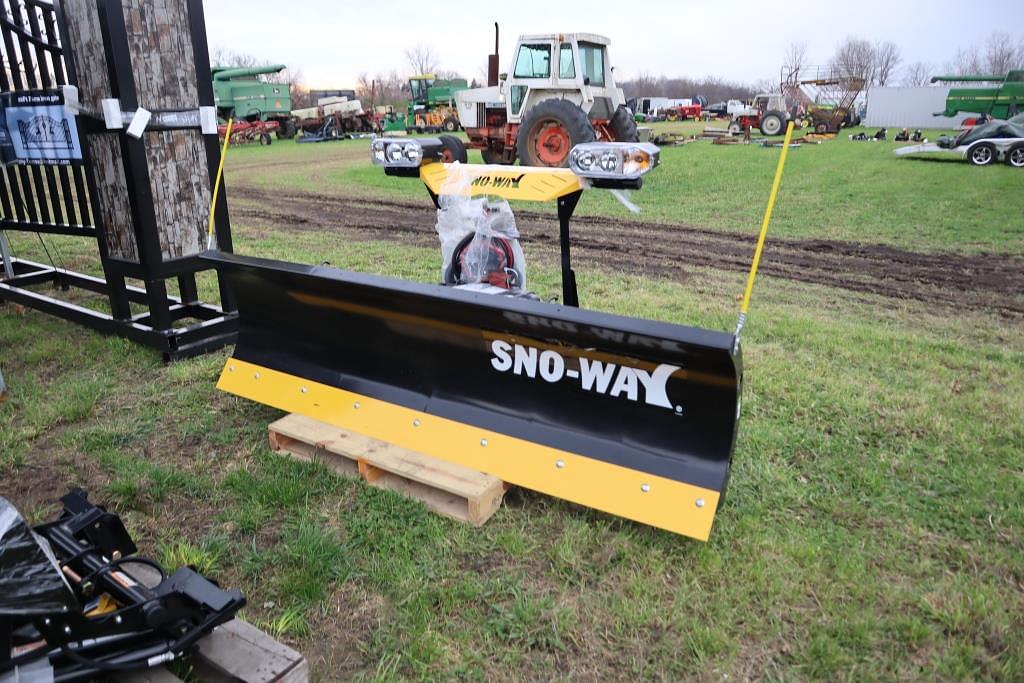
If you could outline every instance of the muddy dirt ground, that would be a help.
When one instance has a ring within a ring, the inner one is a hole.
[[[894,298],[998,312],[1009,317],[1024,316],[1024,258],[993,254],[920,253],[887,246],[828,240],[800,240],[769,238],[760,267],[761,274]],[[714,231],[687,225],[587,216],[580,216],[573,219],[572,253],[575,264],[682,280],[691,267],[709,267],[728,271],[747,272],[756,236]],[[329,230],[340,237],[356,240],[390,240],[417,246],[437,246],[434,209],[425,198],[424,202],[340,197],[299,192],[266,194],[266,190],[235,184],[231,189],[233,219],[241,223],[271,226],[281,230]],[[520,210],[516,217],[527,252],[555,264],[558,247],[558,230],[554,215]]]

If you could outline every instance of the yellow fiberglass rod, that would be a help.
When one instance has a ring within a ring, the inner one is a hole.
[[[780,184],[791,140],[794,124],[791,119],[788,123],[768,202],[763,219],[757,244],[751,267],[748,276],[735,336],[738,342],[740,333],[745,323],[753,288],[769,225]]]
[[[207,249],[213,249],[214,226],[215,208],[219,192],[224,165],[229,143],[233,123],[233,119],[229,117],[226,128],[225,136],[212,195],[209,215],[208,230]]]

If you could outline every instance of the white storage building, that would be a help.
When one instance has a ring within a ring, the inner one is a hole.
[[[963,112],[954,117],[933,116],[934,112],[944,111],[946,98],[950,88],[947,84],[939,86],[905,87],[877,87],[869,89],[866,96],[866,112],[863,125],[870,127],[906,128],[958,129],[962,120],[975,114]]]

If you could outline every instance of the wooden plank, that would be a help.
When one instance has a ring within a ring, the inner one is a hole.
[[[397,491],[421,501],[441,514],[480,526],[499,509],[505,490],[504,483],[497,477],[405,449],[293,413],[271,424],[268,429],[271,446],[278,453],[291,455],[302,460],[319,462],[344,475],[358,475],[371,485]]]

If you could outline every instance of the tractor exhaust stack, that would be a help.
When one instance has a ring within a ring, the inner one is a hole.
[[[495,30],[495,44],[494,53],[488,56],[488,87],[498,86],[499,82],[499,25],[496,21],[494,24]]]

